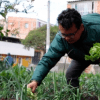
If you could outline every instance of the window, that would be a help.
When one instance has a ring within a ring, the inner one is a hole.
[[[34,64],[38,64],[38,63],[40,60],[40,54],[42,53],[38,52],[35,52],[34,58],[33,56],[32,59],[32,63]]]
[[[11,34],[12,37],[16,37],[16,34]]]
[[[13,25],[13,23],[11,22],[8,24]]]
[[[25,23],[25,28],[28,28],[28,23]]]
[[[29,60],[29,57],[26,57],[26,60]]]
[[[38,22],[38,27],[41,27],[41,22]]]

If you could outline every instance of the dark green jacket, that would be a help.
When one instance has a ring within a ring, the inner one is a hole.
[[[39,82],[39,85],[45,77],[52,67],[54,67],[56,63],[60,60],[61,57],[65,55],[66,52],[70,58],[80,61],[85,61],[85,55],[88,54],[90,49],[93,45],[93,43],[98,42],[100,42],[100,15],[95,13],[96,14],[89,14],[82,17],[82,21],[84,25],[85,29],[83,33],[82,34],[81,38],[77,42],[73,44],[69,44],[67,41],[62,38],[61,37],[59,34],[56,34],[56,35],[50,46],[49,50],[48,51],[43,57],[42,59],[38,64],[36,68],[32,77],[32,80],[35,80]]]

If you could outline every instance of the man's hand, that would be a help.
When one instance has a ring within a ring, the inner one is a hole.
[[[31,88],[32,92],[34,93],[38,85],[38,82],[34,80],[26,86],[28,87],[26,88]]]

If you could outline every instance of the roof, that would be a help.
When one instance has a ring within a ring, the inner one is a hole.
[[[0,41],[0,54],[6,54],[10,53],[11,55],[15,55],[28,56],[34,56],[34,48],[30,48],[29,50],[27,49],[25,49],[24,45],[18,43],[14,43],[2,41]]]
[[[69,0],[66,2],[71,3],[76,2],[87,1],[99,1],[97,0]]]

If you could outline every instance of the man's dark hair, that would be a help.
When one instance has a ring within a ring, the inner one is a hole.
[[[67,29],[71,28],[72,24],[74,23],[75,24],[77,29],[79,29],[82,22],[81,16],[78,11],[77,11],[74,9],[67,8],[69,9],[62,11],[59,15],[57,21],[58,19],[58,24],[61,24],[63,28]]]

